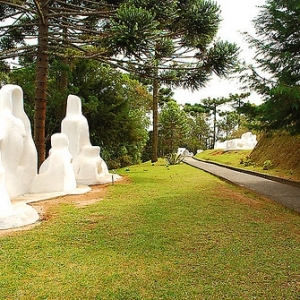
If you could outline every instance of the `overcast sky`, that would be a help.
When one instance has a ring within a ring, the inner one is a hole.
[[[221,9],[221,16],[222,20],[218,34],[221,39],[236,43],[241,48],[241,58],[251,63],[254,54],[254,50],[250,50],[243,36],[240,32],[248,32],[254,35],[255,31],[252,22],[260,10],[257,6],[265,5],[265,0],[215,0]],[[211,80],[207,87],[196,92],[192,92],[185,90],[176,90],[174,96],[175,100],[180,104],[189,103],[199,103],[201,99],[209,97],[213,98],[216,97],[227,97],[229,94],[242,93],[243,91],[239,89],[239,85],[237,80],[221,80],[216,77]],[[257,95],[253,94],[249,99],[253,103],[259,104],[261,101]]]

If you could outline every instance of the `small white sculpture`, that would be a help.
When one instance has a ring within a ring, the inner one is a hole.
[[[72,160],[72,156],[68,149],[69,145],[67,136],[63,133],[57,133],[51,136],[51,144],[52,148],[50,149],[48,158],[43,163],[40,168],[39,173],[35,178],[32,185],[31,192],[34,193],[41,193],[64,192],[70,192],[76,189],[76,181],[73,168]]]
[[[82,115],[81,100],[78,96],[73,95],[69,95],[67,101],[67,106],[66,117],[62,120],[61,127],[61,132],[67,134],[69,141],[69,149],[73,157],[73,165],[76,179],[80,183],[88,184],[105,183],[112,181],[112,177],[113,175],[115,180],[120,178],[120,176],[111,173],[110,175],[106,164],[100,155],[100,147],[92,146],[90,139],[88,122],[86,118]]]
[[[9,84],[2,87],[0,91],[0,114],[1,126],[3,129],[1,143],[2,163],[6,173],[5,180],[5,186],[8,194],[12,198],[29,191],[32,181],[37,172],[37,152],[32,138],[31,131],[30,122],[23,108],[23,91],[19,86]]]
[[[193,156],[193,153],[191,152],[189,152],[189,150],[185,148],[178,148],[177,153],[177,155],[186,156]]]

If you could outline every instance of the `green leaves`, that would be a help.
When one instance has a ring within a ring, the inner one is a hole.
[[[299,1],[293,0],[268,0],[265,5],[261,7],[261,11],[254,21],[255,26],[258,37],[254,38],[248,35],[248,40],[251,46],[256,48],[256,60],[260,68],[264,73],[252,67],[246,77],[248,85],[253,88],[264,97],[265,102],[258,111],[257,117],[260,123],[261,129],[285,129],[292,132],[300,132],[300,111],[299,107],[300,97],[299,93],[300,85],[300,36],[299,32],[300,22],[300,8]]]
[[[234,44],[225,41],[220,41],[216,43],[215,43],[212,48],[209,49],[206,55],[205,64],[206,66],[210,66],[213,70],[213,72],[219,76],[223,76],[237,68],[238,64],[237,56],[239,51],[239,48]]]
[[[180,18],[179,25],[184,31],[184,42],[186,46],[196,46],[201,49],[205,48],[208,44],[212,42],[216,34],[221,20],[219,7],[212,1],[205,1],[199,0],[197,1],[189,1],[189,3],[181,13]]]
[[[123,54],[127,56],[138,56],[149,51],[149,49],[153,51],[155,46],[154,45],[153,39],[155,40],[157,33],[157,28],[159,24],[155,19],[155,15],[145,9],[132,6],[125,5],[119,8],[115,17],[106,31],[107,38],[104,40],[107,47],[117,54]]]

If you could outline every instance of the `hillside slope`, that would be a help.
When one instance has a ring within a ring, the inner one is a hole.
[[[262,136],[256,146],[253,150],[238,150],[234,151],[212,150],[206,150],[196,155],[196,158],[210,161],[214,161],[223,164],[239,168],[246,169],[257,172],[264,173],[296,181],[300,181],[300,135],[292,136],[286,133],[275,133]],[[269,165],[265,170],[264,166],[264,162],[271,161],[272,166]]]
[[[300,174],[300,135],[291,136],[287,133],[275,133],[273,134],[265,135],[261,138],[256,146],[253,150],[250,155],[252,161],[256,162],[258,165],[262,165],[266,160],[271,160],[275,168],[283,170],[290,170],[291,173]]]

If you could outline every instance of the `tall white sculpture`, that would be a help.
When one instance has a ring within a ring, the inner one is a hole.
[[[23,91],[19,86],[10,84],[2,87],[0,91],[0,121],[1,119],[3,129],[0,147],[2,154],[2,164],[5,170],[5,186],[8,194],[12,198],[28,192],[33,179],[37,172],[37,152],[32,138],[30,122],[23,108]]]
[[[5,185],[5,170],[1,162],[1,151],[0,154],[0,217],[9,214],[12,210],[12,204],[9,196],[6,190]]]
[[[69,149],[73,157],[73,163],[75,175],[77,182],[85,184],[91,184],[111,182],[113,176],[115,180],[121,178],[118,175],[109,173],[108,169],[106,164],[100,155],[100,147],[91,145],[89,131],[88,121],[82,114],[82,107],[80,98],[74,95],[69,95],[67,101],[67,106],[66,117],[62,120],[61,127],[61,132],[67,134],[69,141]]]
[[[48,158],[44,162],[41,166],[39,170],[39,174],[35,178],[32,185],[31,192],[34,193],[41,193],[64,192],[70,192],[75,190],[77,186],[72,163],[72,156],[68,149],[69,143],[67,136],[63,133],[57,133],[51,136],[51,147]]]
[[[13,85],[7,85],[0,89],[0,229],[4,229],[18,227],[28,225],[36,222],[39,218],[37,211],[32,207],[24,203],[20,203],[12,204],[10,198],[29,191],[32,179],[36,172],[36,153],[31,136],[30,125],[29,121],[23,109],[23,93],[20,87]]]

